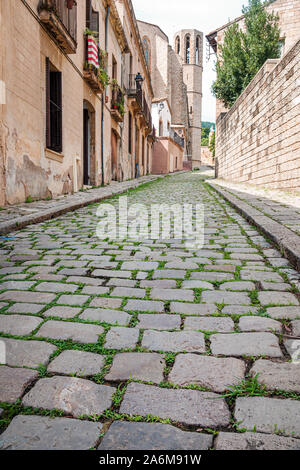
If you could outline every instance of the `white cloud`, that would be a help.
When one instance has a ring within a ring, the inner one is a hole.
[[[202,31],[205,35],[233,19],[241,14],[243,4],[247,3],[247,0],[215,0],[211,1],[203,0],[153,0],[149,1],[141,0],[132,0],[134,6],[137,19],[145,21],[159,25],[168,36],[171,44],[173,44],[173,37],[176,31],[183,29],[190,29],[194,28]],[[206,40],[204,46],[203,100],[202,116],[204,120],[215,121],[215,100],[211,92],[211,87],[215,77],[213,56],[209,63],[206,62]]]

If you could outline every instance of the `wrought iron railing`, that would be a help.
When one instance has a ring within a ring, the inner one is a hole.
[[[53,11],[71,37],[77,42],[77,0],[40,0],[38,7],[39,12],[43,10]]]
[[[183,148],[184,148],[185,144],[185,142],[184,138],[182,138],[172,129],[170,129],[169,132],[169,137],[173,139],[177,144]]]

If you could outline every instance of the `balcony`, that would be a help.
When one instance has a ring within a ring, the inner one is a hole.
[[[74,0],[40,0],[38,7],[38,11],[41,22],[43,23],[50,34],[64,51],[66,54],[75,54],[77,47],[77,2]]]
[[[123,122],[124,118],[125,111],[124,104],[124,94],[121,88],[115,83],[113,83],[112,88],[111,110],[111,115],[113,119],[117,122]]]
[[[126,89],[126,93],[128,97],[129,106],[139,115],[141,116],[145,126],[151,133],[152,129],[152,118],[151,111],[149,107],[145,98],[145,94],[143,93],[141,85],[138,85],[136,81],[137,76],[131,73],[128,77],[128,81]]]
[[[185,142],[184,138],[181,138],[176,132],[171,129],[169,131],[169,137],[177,144],[183,148],[185,147]]]
[[[102,94],[109,81],[109,78],[106,71],[106,66],[107,56],[106,52],[101,50],[95,43],[95,45],[98,49],[98,57],[99,69],[89,60],[90,58],[88,52],[88,41],[89,39],[87,35],[85,38],[85,58],[84,69],[83,74],[86,81],[96,94]]]

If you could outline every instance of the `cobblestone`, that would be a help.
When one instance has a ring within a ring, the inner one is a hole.
[[[24,369],[12,368],[5,366],[0,366],[0,402],[14,403],[18,399],[22,396],[25,390],[38,376],[38,372],[30,370]]]
[[[14,418],[7,429],[0,437],[0,450],[45,450],[88,450],[97,444],[102,428],[103,424],[64,418],[53,418],[38,416],[29,416],[19,415]]]
[[[142,342],[142,347],[153,351],[176,352],[199,352],[197,353],[205,352],[206,348],[205,347],[204,335],[202,333],[194,332],[172,332],[150,331],[145,331]]]
[[[212,435],[190,432],[186,432],[169,425],[157,423],[142,423],[114,422],[100,444],[98,450],[102,451],[107,450],[147,450],[151,449],[152,451],[159,450],[165,451],[172,450],[182,450],[186,451],[193,450],[208,450],[212,444]]]
[[[223,392],[229,388],[227,387],[239,384],[244,378],[246,368],[244,362],[238,359],[230,358],[219,358],[200,356],[193,354],[181,354],[176,357],[174,366],[169,376],[169,381],[174,384],[182,386],[193,385],[197,385],[218,392]]]
[[[36,384],[24,397],[22,401],[24,406],[30,406],[36,408],[46,409],[50,410],[55,408],[63,411],[74,417],[78,417],[85,415],[99,414],[110,407],[112,403],[112,397],[115,392],[115,388],[107,386],[99,385],[87,380],[77,378],[57,377],[40,379]]]
[[[140,415],[145,416],[149,414],[156,416],[162,419],[170,419],[173,421],[188,425],[209,427],[222,426],[227,426],[230,421],[230,414],[225,401],[217,394],[205,392],[200,392],[192,390],[181,390],[163,389],[147,385],[137,384],[133,384],[128,386],[119,412],[124,413],[131,415]]]
[[[184,240],[151,240],[101,241],[96,237],[97,204],[17,231],[8,239],[3,238],[0,250],[0,335],[0,353],[6,350],[6,365],[0,366],[0,372],[9,378],[0,381],[0,390],[8,404],[23,396],[23,404],[44,410],[61,409],[69,418],[56,418],[50,422],[45,416],[21,416],[19,421],[15,418],[6,430],[0,429],[0,438],[13,448],[77,449],[95,447],[128,450],[137,448],[168,449],[240,448],[298,448],[298,400],[288,399],[287,393],[299,391],[298,375],[300,343],[299,273],[241,216],[232,208],[216,193],[211,193],[203,183],[201,171],[174,175],[128,194],[129,204],[176,203],[202,203],[205,207],[205,235],[203,248],[186,247]],[[238,385],[250,370],[267,389],[282,391],[280,398],[248,397],[237,398],[235,423],[223,395],[231,385]],[[131,422],[116,420],[112,425],[102,416],[103,426],[90,420],[69,419],[116,411],[112,399],[118,385],[124,393],[116,395],[121,412],[145,417],[149,414],[171,420],[172,424]],[[234,432],[242,412],[246,418],[247,435]],[[40,442],[29,441],[28,428],[34,437],[39,436]],[[215,440],[207,428],[220,432]],[[45,367],[48,378],[38,378]],[[194,427],[182,432],[181,425]],[[106,202],[118,205],[118,198]],[[133,380],[148,384],[127,383]],[[175,389],[170,388],[167,382],[173,382]],[[60,441],[55,433],[63,433]],[[207,391],[192,390],[195,386]],[[283,428],[285,436],[277,435]],[[251,432],[258,421],[256,432]]]
[[[155,353],[121,353],[116,355],[109,373],[104,377],[109,381],[120,382],[128,380],[131,378],[137,380],[141,380],[147,382],[152,382],[158,384],[163,381],[163,377],[164,363],[163,356]]]

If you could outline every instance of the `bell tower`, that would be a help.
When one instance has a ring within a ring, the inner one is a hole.
[[[180,57],[183,69],[183,80],[187,87],[189,115],[191,130],[191,139],[193,168],[201,166],[201,138],[202,116],[202,85],[203,63],[203,33],[194,29],[188,29],[182,30],[175,34],[174,39],[174,52]]]

